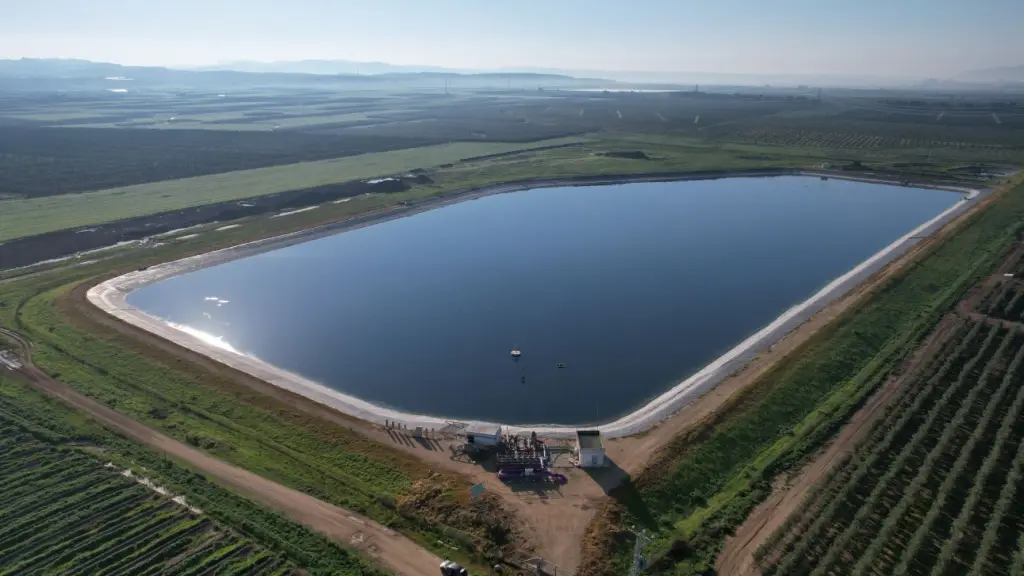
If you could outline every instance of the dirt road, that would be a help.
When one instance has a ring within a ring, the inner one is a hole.
[[[891,378],[871,398],[865,405],[854,414],[835,440],[826,449],[796,474],[775,487],[771,496],[753,511],[736,531],[735,535],[726,539],[726,543],[716,562],[716,571],[721,574],[753,576],[760,573],[754,562],[754,554],[758,547],[777,529],[782,525],[790,514],[798,510],[810,488],[826,475],[843,456],[853,452],[857,445],[871,429],[873,423],[885,413],[884,409],[906,381],[915,377],[920,366],[936,353],[957,323],[957,317],[951,314],[944,319],[928,339],[905,363],[897,372],[899,376]]]
[[[14,339],[22,348],[23,365],[21,372],[33,386],[87,414],[105,426],[135,441],[146,445],[184,463],[189,467],[251,499],[335,540],[350,548],[356,548],[399,576],[436,576],[440,559],[405,537],[360,515],[273,482],[251,472],[226,463],[147,427],[75,391],[66,385],[51,378],[31,362],[31,346],[27,340],[16,332],[0,328],[0,332]]]

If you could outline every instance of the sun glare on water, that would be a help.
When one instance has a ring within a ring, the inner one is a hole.
[[[245,355],[236,349],[223,339],[223,337],[213,335],[198,329],[185,325],[169,323],[171,327],[188,334],[200,340],[205,344],[239,355]]]

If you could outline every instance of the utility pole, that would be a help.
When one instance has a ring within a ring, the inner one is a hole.
[[[636,531],[632,530],[635,537],[635,543],[632,567],[630,572],[630,576],[639,576],[646,568],[646,559],[644,556],[644,549],[650,544],[653,539],[645,530]]]

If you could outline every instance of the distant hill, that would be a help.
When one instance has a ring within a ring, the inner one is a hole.
[[[22,59],[18,60],[0,60],[0,76],[28,79],[82,79],[129,78],[138,83],[179,84],[183,87],[223,87],[279,85],[329,86],[345,83],[369,86],[382,83],[417,84],[436,82],[443,87],[446,79],[463,88],[498,88],[503,81],[518,89],[541,87],[564,88],[594,88],[615,87],[617,83],[636,84],[747,86],[847,86],[858,87],[909,86],[922,79],[826,74],[750,74],[699,72],[615,71],[529,67],[494,69],[459,69],[434,66],[414,66],[342,60],[307,60],[272,62],[238,61],[203,67],[182,69],[159,67],[132,66],[72,59]],[[961,81],[1024,81],[1024,66],[973,72],[966,74],[977,78],[957,78]]]
[[[334,75],[342,74],[347,75],[371,75],[395,73],[419,73],[426,72],[449,73],[463,73],[472,71],[432,66],[413,66],[395,65],[379,62],[363,62],[343,60],[308,60],[265,62],[243,60],[223,63],[211,66],[196,67],[195,70],[229,70],[254,73],[288,73]]]
[[[340,87],[347,85],[360,88],[401,85],[411,88],[444,87],[446,83],[463,88],[502,88],[510,84],[518,89],[544,87],[589,87],[608,84],[608,80],[579,79],[567,75],[547,73],[490,72],[470,73],[439,68],[432,70],[383,64],[368,68],[375,73],[345,73],[345,61],[303,61],[299,63],[251,63],[238,69],[221,67],[198,69],[177,69],[162,67],[132,66],[73,59],[30,59],[0,60],[0,77],[7,78],[9,83],[15,80],[24,88],[53,89],[77,89],[116,88],[120,89],[155,88],[214,89],[260,86],[297,86]]]
[[[478,78],[541,79],[565,80],[569,79],[586,80],[596,78],[582,78],[563,71],[551,70],[513,70],[461,69],[432,66],[397,65],[380,62],[365,62],[342,60],[300,60],[272,62],[239,61],[195,68],[200,71],[234,71],[254,73],[286,73],[290,74],[402,76],[417,75],[424,77],[449,77],[470,76]]]
[[[979,82],[1024,82],[1024,65],[1016,66],[999,67],[966,72],[957,76],[957,79],[961,80]]]
[[[203,67],[196,70],[226,70],[267,73],[344,74],[376,75],[403,74],[506,75],[512,78],[526,74],[536,78],[572,78],[583,80],[603,79],[607,81],[644,84],[650,83],[665,84],[763,85],[767,84],[788,85],[819,85],[832,86],[889,85],[904,82],[894,78],[819,74],[758,74],[670,71],[617,71],[594,69],[571,69],[536,67],[514,67],[491,69],[463,69],[428,66],[398,65],[380,62],[364,62],[344,60],[301,60],[273,62],[239,61]]]
[[[45,59],[23,58],[15,60],[0,60],[0,74],[10,76],[33,77],[51,77],[116,76],[131,68],[117,64],[94,62],[86,60],[70,59]],[[155,70],[166,70],[161,68],[151,68]]]

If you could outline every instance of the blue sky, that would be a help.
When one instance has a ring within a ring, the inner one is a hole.
[[[1024,0],[525,0],[500,2],[489,0],[0,0],[0,58],[37,57],[75,57],[131,64],[198,65],[237,60],[347,59],[469,68],[546,67],[582,69],[764,73],[829,73],[910,76],[949,76],[965,70],[1024,63]]]

